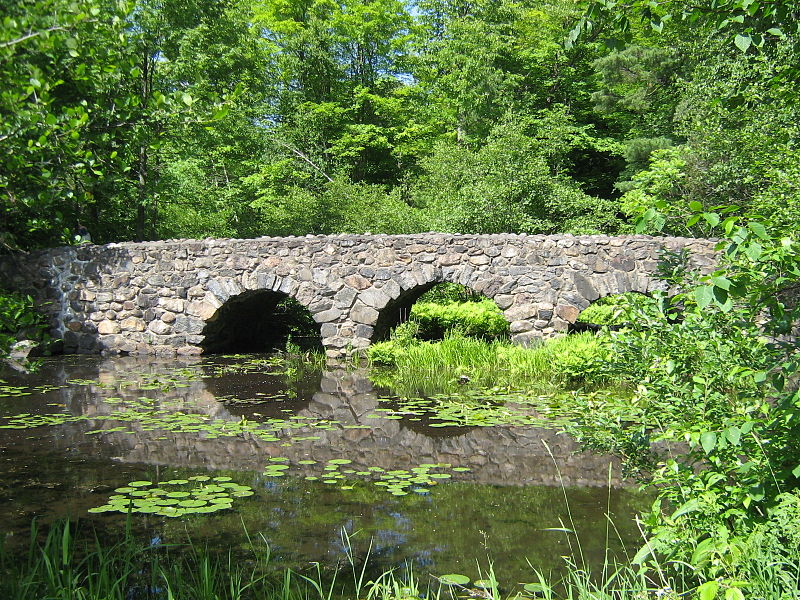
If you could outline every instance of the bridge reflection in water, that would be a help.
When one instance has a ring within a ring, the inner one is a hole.
[[[173,410],[204,414],[211,418],[239,422],[243,418],[257,421],[260,417],[297,418],[311,422],[330,421],[329,429],[314,429],[316,440],[284,446],[249,435],[211,438],[200,435],[144,430],[134,422],[124,424],[131,431],[104,433],[94,438],[96,450],[119,461],[241,471],[262,471],[269,458],[284,457],[292,464],[308,458],[320,462],[347,457],[357,471],[373,466],[389,469],[408,469],[423,463],[447,463],[472,469],[458,478],[489,485],[604,486],[621,484],[617,459],[582,451],[577,441],[554,429],[509,426],[432,428],[416,420],[376,418],[384,404],[364,371],[323,371],[315,391],[315,381],[305,383],[297,399],[237,405],[218,400],[233,395],[241,397],[263,389],[277,391],[275,377],[254,373],[189,381],[187,387],[159,390],[159,400]],[[103,402],[110,395],[133,401],[143,394],[137,386],[102,387],[90,385],[69,389],[68,407],[74,412],[89,416],[113,413],[119,405]],[[150,376],[166,363],[149,359],[126,357],[99,361],[98,381],[104,384],[127,382],[145,367]],[[123,423],[102,421],[85,427],[108,429]],[[297,464],[298,474],[310,474],[318,470]],[[70,447],[84,442],[80,439],[64,439]],[[203,364],[189,360],[186,366]]]
[[[43,382],[63,386],[26,402],[29,412],[53,412],[52,402],[85,419],[36,430],[2,430],[0,445],[17,450],[7,455],[6,488],[50,476],[52,488],[36,488],[37,515],[77,513],[102,503],[111,489],[135,478],[157,480],[194,473],[225,474],[257,489],[257,496],[242,501],[239,510],[185,522],[171,520],[158,526],[159,535],[172,540],[188,526],[195,538],[222,545],[241,537],[242,521],[251,534],[260,533],[269,541],[277,565],[301,566],[315,560],[327,565],[343,560],[341,531],[360,532],[353,544],[361,558],[371,545],[375,569],[395,567],[409,561],[419,569],[432,572],[475,571],[475,560],[493,559],[513,581],[531,580],[527,561],[546,570],[559,568],[577,540],[570,534],[548,528],[576,527],[587,561],[602,564],[607,545],[623,558],[620,541],[608,540],[607,511],[616,512],[619,535],[635,548],[638,534],[630,516],[650,503],[621,480],[616,459],[582,452],[575,440],[555,430],[518,426],[432,428],[426,420],[396,419],[376,410],[387,405],[362,371],[333,371],[313,373],[287,390],[285,378],[255,369],[236,370],[236,360],[188,358],[165,361],[147,357],[49,359],[39,376]],[[289,427],[276,432],[277,441],[267,441],[249,433],[216,438],[203,432],[175,433],[157,427],[150,431],[138,421],[107,419],[144,396],[155,400],[154,407],[230,423],[274,419],[310,424],[308,429]],[[408,471],[424,463],[447,463],[453,478],[433,487],[430,493],[394,497],[357,473],[373,469]],[[350,459],[347,486],[305,480],[320,475],[326,462],[337,459]],[[264,477],[264,467],[280,457],[290,467],[285,478]]]

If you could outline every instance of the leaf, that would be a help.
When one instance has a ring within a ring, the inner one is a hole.
[[[671,519],[674,520],[682,516],[691,512],[697,511],[699,508],[699,500],[695,498],[695,499],[690,500],[682,505],[671,515]]]
[[[757,236],[762,239],[767,240],[769,239],[769,236],[764,225],[758,222],[750,222],[748,225],[749,229]]]
[[[440,582],[446,585],[461,585],[461,586],[469,584],[470,581],[469,577],[459,574],[447,574],[439,577]]]
[[[733,587],[729,587],[725,592],[725,600],[744,600],[744,595],[742,591],[738,588]]]
[[[639,565],[643,564],[646,559],[651,555],[651,551],[650,546],[646,544],[642,547],[639,550],[634,557],[631,562],[634,565]]]
[[[703,207],[702,203],[701,203],[697,201],[690,201],[689,206],[690,210],[695,211],[701,211]]]
[[[731,281],[723,276],[712,276],[711,280],[715,286],[723,289],[729,291],[731,287]]]
[[[745,249],[745,253],[747,257],[756,262],[762,254],[763,248],[760,244],[754,241],[749,244]]]
[[[715,303],[719,308],[725,312],[728,312],[732,307],[732,301],[730,300],[728,291],[720,287],[715,286],[712,288],[713,298]]]
[[[703,218],[708,222],[711,227],[715,227],[720,223],[720,218],[718,214],[712,212],[710,213],[703,213]]]
[[[648,225],[656,216],[657,212],[653,207],[650,207],[641,215],[637,221],[635,229],[636,233],[642,233],[646,229]]]
[[[747,52],[752,43],[752,38],[748,35],[737,34],[734,39],[734,44],[743,52]]]
[[[732,444],[737,445],[739,444],[741,436],[741,431],[738,427],[734,426],[729,426],[725,431],[726,437]]]
[[[716,596],[719,589],[719,583],[715,580],[711,580],[704,583],[698,587],[698,595],[700,600],[713,600]]]
[[[792,471],[793,476],[796,477],[800,478],[800,464],[796,466]]]
[[[717,433],[710,431],[706,431],[701,434],[700,439],[700,443],[704,451],[707,455],[711,453],[715,448],[717,443]]]
[[[707,307],[711,303],[713,299],[711,286],[702,286],[694,289],[694,294],[695,300],[698,306],[701,310]]]
[[[189,94],[184,92],[183,94],[182,92],[181,98],[182,102],[187,106],[191,106],[193,102],[193,98]]]

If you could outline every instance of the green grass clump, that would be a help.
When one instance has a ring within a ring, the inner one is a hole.
[[[607,351],[602,339],[588,333],[565,336],[531,348],[516,346],[504,341],[471,338],[459,332],[450,332],[440,342],[422,342],[406,345],[392,341],[376,344],[367,351],[372,366],[385,365],[393,366],[391,370],[373,371],[373,380],[392,389],[399,394],[415,396],[452,391],[468,383],[469,387],[517,389],[551,387],[587,381],[603,360]]]

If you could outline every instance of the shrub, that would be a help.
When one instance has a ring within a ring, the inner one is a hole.
[[[450,302],[446,304],[440,304],[428,302],[417,302],[411,310],[410,319],[419,325],[418,337],[427,340],[442,339],[447,331],[459,329],[464,335],[494,339],[507,336],[509,332],[509,325],[502,312],[492,300],[486,299],[479,302]]]
[[[14,344],[19,340],[28,339],[39,342],[45,341],[45,333],[48,328],[45,317],[36,310],[33,299],[29,296],[18,293],[8,292],[0,290],[0,357],[7,355]]]
[[[582,323],[589,323],[599,325],[621,325],[630,322],[633,317],[634,308],[645,302],[650,301],[648,297],[635,292],[628,293],[611,295],[598,300],[582,311],[577,320]]]

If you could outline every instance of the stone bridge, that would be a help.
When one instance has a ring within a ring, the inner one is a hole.
[[[715,263],[714,240],[636,236],[610,236],[467,235],[431,233],[409,235],[348,235],[275,238],[183,240],[64,247],[0,258],[0,280],[4,287],[30,292],[50,316],[53,334],[63,340],[63,350],[68,353],[116,352],[133,354],[186,355],[249,347],[276,326],[275,306],[287,295],[306,307],[319,326],[320,338],[329,358],[341,358],[386,336],[390,328],[403,320],[414,301],[435,285],[446,281],[461,284],[494,299],[510,323],[513,342],[523,344],[564,332],[584,308],[601,296],[632,291],[647,293],[668,286],[654,277],[664,252],[688,252],[690,265],[706,270]]]

